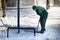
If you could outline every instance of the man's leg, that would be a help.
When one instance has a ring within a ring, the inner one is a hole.
[[[46,31],[45,27],[46,19],[41,19],[40,21],[41,25],[41,29],[40,33],[44,33],[45,29]]]

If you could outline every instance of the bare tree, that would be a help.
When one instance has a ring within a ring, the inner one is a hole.
[[[2,7],[3,13],[3,17],[7,16],[6,15],[6,11],[5,13],[6,7],[7,0],[1,0]]]

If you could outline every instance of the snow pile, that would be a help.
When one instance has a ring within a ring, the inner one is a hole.
[[[49,14],[49,18],[60,18],[60,7],[49,7],[51,8],[47,10]]]
[[[15,17],[4,17],[6,18],[2,18],[4,25],[9,25],[15,27],[13,26],[17,26],[17,18]]]

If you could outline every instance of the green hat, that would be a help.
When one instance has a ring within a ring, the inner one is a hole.
[[[35,5],[33,5],[32,8],[34,10],[38,7]]]

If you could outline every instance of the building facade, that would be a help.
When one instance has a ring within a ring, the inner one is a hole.
[[[33,5],[39,5],[45,7],[46,7],[46,0],[20,0],[20,7],[23,8],[27,8],[32,6]],[[17,7],[17,4],[18,0],[8,0],[7,5],[7,7],[13,7],[11,8]],[[50,0],[50,6],[60,6],[60,0]]]

